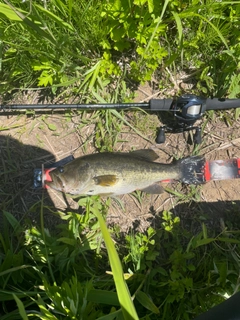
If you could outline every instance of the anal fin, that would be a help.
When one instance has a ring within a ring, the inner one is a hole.
[[[164,188],[160,185],[155,183],[156,184],[153,184],[143,189],[141,189],[141,191],[151,194],[160,194],[164,192]]]

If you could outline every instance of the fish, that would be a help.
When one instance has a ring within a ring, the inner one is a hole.
[[[195,177],[194,169],[199,160],[198,157],[191,157],[176,161],[170,164],[155,162],[158,156],[153,150],[149,149],[144,150],[138,150],[126,153],[116,152],[107,152],[91,154],[77,158],[63,166],[58,167],[49,172],[50,179],[44,182],[48,187],[67,194],[76,195],[89,195],[116,196],[131,193],[136,190],[140,190],[152,194],[159,194],[165,191],[159,182],[165,180],[179,180],[188,183],[197,183],[197,177]]]

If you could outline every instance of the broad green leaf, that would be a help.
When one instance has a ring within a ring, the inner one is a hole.
[[[167,8],[168,4],[170,0],[166,0],[165,2],[164,0],[164,3],[162,11],[160,17],[157,18],[157,23],[155,27],[147,44],[141,59],[142,60],[144,56],[145,56],[148,51],[150,46],[151,46],[151,42],[152,43],[157,31],[159,27],[160,23],[162,23],[162,20],[165,12]]]
[[[38,85],[39,86],[41,87],[42,86],[46,87],[49,83],[51,85],[53,84],[53,80],[52,75],[47,73],[47,71],[43,71],[41,75],[38,79],[39,80]]]
[[[148,7],[149,13],[152,13],[154,9],[154,4],[153,0],[148,0]]]
[[[12,21],[22,21],[22,19],[18,16],[14,10],[10,8],[7,4],[2,4],[1,2],[0,7],[0,15],[2,14],[6,16],[6,17]],[[18,11],[20,11],[24,14],[26,15],[28,13],[21,10]]]
[[[208,238],[206,239],[202,239],[197,241],[196,244],[195,248],[199,247],[200,246],[208,244],[217,240],[214,238]]]

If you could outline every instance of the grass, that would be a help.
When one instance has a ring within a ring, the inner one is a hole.
[[[136,192],[132,198],[140,209],[140,227],[123,234],[124,221],[118,225],[113,222],[107,227],[105,222],[112,208],[110,200],[102,200],[97,197],[83,197],[78,201],[80,210],[67,209],[63,212],[58,211],[44,193],[31,190],[31,177],[33,168],[63,155],[60,151],[80,146],[82,152],[128,150],[153,146],[157,124],[155,116],[139,111],[126,113],[113,110],[90,112],[67,112],[61,115],[39,115],[35,113],[22,115],[11,122],[7,116],[0,127],[1,177],[0,186],[0,315],[1,319],[143,319],[191,319],[224,300],[224,296],[233,294],[239,287],[239,203],[233,203],[223,212],[221,206],[211,211],[211,203],[206,207],[201,203],[202,189],[194,186],[183,187],[180,183],[167,188],[173,202],[171,208],[151,213],[152,220],[143,227],[143,216],[153,203],[154,211],[160,200]],[[147,81],[167,97],[183,93],[180,87],[173,89],[180,74],[193,75],[191,93],[233,98],[240,97],[238,66],[239,62],[238,27],[239,3],[205,1],[204,5],[193,1],[112,1],[27,1],[0,1],[0,41],[1,93],[3,102],[11,102],[15,92],[35,92],[38,99],[53,102],[115,103],[132,101],[136,86]],[[169,135],[166,146],[160,146],[166,161],[191,154],[202,154],[214,142],[211,152],[221,150],[215,132],[210,131],[217,124],[235,126],[239,118],[239,110],[210,113],[204,117],[204,142],[197,148],[189,147],[180,136]],[[120,211],[135,221],[130,198],[118,200]],[[33,142],[39,147],[24,146],[19,140]],[[12,136],[7,139],[4,133],[8,132]]]
[[[80,94],[86,101],[94,99],[93,92],[102,94],[104,88],[111,89],[110,84],[114,84],[116,95],[116,82],[124,97],[124,87],[130,83],[127,79],[141,81],[150,80],[153,73],[158,72],[159,66],[167,66],[172,71],[182,68],[197,71],[197,90],[207,94],[212,94],[236,96],[239,90],[236,70],[238,62],[238,46],[236,41],[238,34],[236,21],[237,11],[226,2],[221,3],[208,1],[204,7],[201,6],[201,14],[197,13],[199,8],[194,2],[184,3],[166,1],[163,6],[155,1],[148,3],[148,7],[144,4],[137,2],[133,5],[124,1],[109,3],[90,1],[81,1],[79,5],[74,2],[54,1],[47,3],[28,1],[20,3],[16,1],[1,1],[2,46],[1,55],[3,77],[1,82],[2,94],[15,88],[40,88],[49,87],[55,95],[67,87],[71,89],[71,93]],[[118,93],[117,98],[122,98]],[[162,41],[158,42],[159,36]]]
[[[106,203],[101,202],[96,196],[91,198],[82,198],[81,202],[86,208],[85,216],[71,213],[62,217],[64,224],[59,224],[59,232],[49,231],[44,224],[43,218],[41,227],[23,226],[8,212],[4,211],[4,231],[1,235],[1,258],[0,279],[1,283],[0,298],[2,302],[1,319],[18,319],[20,313],[23,319],[38,317],[42,319],[73,319],[77,317],[83,319],[107,319],[110,315],[114,319],[125,313],[127,319],[148,319],[159,319],[159,316],[179,319],[183,318],[190,319],[197,314],[224,300],[222,295],[237,290],[239,264],[238,262],[239,231],[234,229],[237,225],[232,225],[232,229],[224,229],[214,235],[202,221],[194,235],[181,225],[181,220],[169,212],[164,212],[157,229],[150,228],[144,233],[130,233],[122,243],[124,250],[118,251],[123,264],[123,275],[121,264],[108,231],[102,217],[107,213]],[[122,295],[127,285],[134,300],[135,309],[127,294]],[[106,248],[109,255],[110,266],[106,263]],[[111,267],[116,286],[116,293],[112,274],[106,273]],[[102,235],[107,248],[101,245]],[[204,299],[207,293],[209,300]],[[193,218],[194,224],[198,222]]]

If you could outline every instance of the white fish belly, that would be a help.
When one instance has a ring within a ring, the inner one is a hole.
[[[161,178],[157,179],[156,177],[151,181],[147,180],[143,181],[128,181],[120,179],[115,185],[107,186],[97,185],[93,185],[89,186],[83,190],[83,194],[94,195],[105,195],[103,194],[110,195],[120,195],[130,193],[136,190],[140,190],[146,188],[151,185],[161,180]]]

